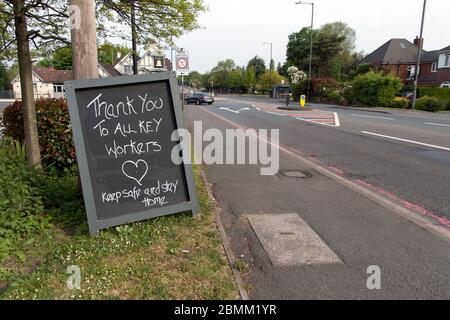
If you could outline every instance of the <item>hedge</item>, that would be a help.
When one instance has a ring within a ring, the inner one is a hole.
[[[383,73],[371,71],[366,74],[360,75],[355,78],[352,83],[352,96],[355,102],[368,106],[379,107],[389,107],[396,94],[400,91],[403,86],[401,80],[391,74],[385,75]]]
[[[427,96],[430,97],[434,97],[438,99],[441,103],[445,105],[445,109],[446,109],[450,110],[450,89],[446,88],[429,87],[425,87],[421,88],[418,88],[418,96],[419,98]]]
[[[43,164],[46,166],[54,166],[58,169],[62,170],[72,167],[76,160],[75,151],[72,139],[72,134],[68,107],[65,99],[38,99],[35,104],[40,146]],[[20,101],[16,101],[5,109],[3,113],[3,124],[4,128],[3,133],[4,135],[20,142],[24,142],[24,132],[22,107]]]

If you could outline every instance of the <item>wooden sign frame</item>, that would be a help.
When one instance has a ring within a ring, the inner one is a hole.
[[[80,116],[80,112],[76,95],[77,90],[86,89],[91,89],[115,86],[141,84],[164,81],[168,81],[170,88],[170,92],[173,104],[177,129],[184,129],[184,124],[180,96],[176,75],[174,72],[161,72],[146,75],[132,76],[126,76],[86,80],[68,81],[64,83],[69,109],[73,134],[73,138],[77,154],[77,159],[80,175],[89,227],[90,235],[98,235],[100,230],[112,227],[183,212],[191,211],[196,218],[199,214],[199,207],[197,198],[192,165],[183,163],[186,180],[187,191],[190,201],[153,209],[144,210],[137,213],[131,213],[121,216],[99,220],[94,198],[94,190],[91,179],[89,168],[88,155],[86,149]]]

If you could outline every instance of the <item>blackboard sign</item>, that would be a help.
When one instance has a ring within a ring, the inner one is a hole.
[[[182,113],[175,73],[164,72],[150,75],[120,77],[66,82],[65,85],[83,191],[91,234],[97,234],[99,230],[124,224],[191,210],[195,216],[199,212],[191,164],[176,165],[172,160],[172,152],[180,143],[178,135],[172,136],[175,131],[183,128]]]

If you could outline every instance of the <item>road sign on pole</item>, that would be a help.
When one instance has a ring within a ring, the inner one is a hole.
[[[187,75],[189,72],[189,56],[184,52],[180,53],[178,53],[176,57],[176,67],[178,72],[182,75]]]

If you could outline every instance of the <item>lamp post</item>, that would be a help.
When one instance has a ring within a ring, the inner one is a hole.
[[[415,73],[413,100],[412,103],[412,110],[414,110],[416,106],[417,96],[417,90],[419,77],[421,57],[423,48],[423,33],[425,17],[426,10],[427,0],[424,0],[421,26],[419,42],[419,47],[417,61]]]
[[[265,42],[262,43],[265,45],[270,45],[270,59],[269,66],[270,84],[270,89],[268,90],[272,91],[272,69],[273,51],[273,43]],[[270,95],[271,97],[271,94]]]
[[[298,5],[311,5],[312,7],[311,26],[311,31],[310,48],[310,52],[309,71],[308,90],[308,100],[310,100],[311,83],[312,69],[312,65],[313,45],[313,37],[314,17],[314,3],[300,1],[295,3]]]

